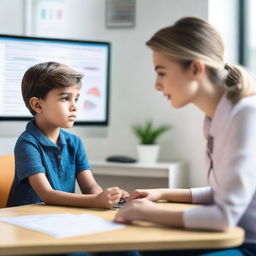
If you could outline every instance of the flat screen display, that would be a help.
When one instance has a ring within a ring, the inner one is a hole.
[[[21,91],[21,80],[26,70],[33,65],[43,62],[53,61],[66,64],[77,71],[84,73],[78,104],[78,111],[76,124],[107,125],[109,117],[108,105],[109,101],[109,87],[110,43],[104,42],[70,40],[43,38],[0,35],[0,120],[29,120],[32,116],[26,107],[23,101]]]

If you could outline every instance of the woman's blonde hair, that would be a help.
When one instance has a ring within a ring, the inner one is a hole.
[[[177,61],[186,69],[194,60],[199,59],[203,61],[206,65],[206,69],[209,79],[214,83],[224,87],[227,93],[227,97],[232,103],[236,103],[242,98],[256,93],[255,88],[251,77],[245,69],[238,65],[232,65],[224,64],[223,60],[224,50],[223,40],[217,30],[207,22],[201,19],[194,17],[187,17],[179,20],[172,26],[167,27],[160,30],[145,44],[153,50],[159,51]]]

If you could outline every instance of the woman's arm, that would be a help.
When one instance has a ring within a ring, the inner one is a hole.
[[[54,190],[51,186],[48,180],[45,175],[46,174],[41,173],[37,173],[28,177],[29,183],[40,198],[43,201],[47,204],[58,205],[72,206],[81,207],[92,207],[107,208],[111,208],[118,203],[121,196],[122,191],[116,187],[107,189],[98,194],[92,194],[88,195],[82,194],[77,194]]]
[[[172,202],[192,203],[192,199],[191,190],[189,189],[163,189],[159,188],[161,189],[137,189],[132,192],[128,200],[129,201],[140,198],[146,198],[152,201],[165,200]]]

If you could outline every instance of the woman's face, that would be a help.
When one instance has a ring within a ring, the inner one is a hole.
[[[199,89],[199,83],[195,80],[194,75],[193,65],[191,65],[185,69],[178,63],[171,60],[171,58],[158,51],[153,51],[153,61],[156,73],[157,73],[156,83],[155,86],[156,90],[162,91],[164,96],[166,96],[169,101],[171,101],[172,107],[179,108],[189,103],[193,102],[198,93]]]

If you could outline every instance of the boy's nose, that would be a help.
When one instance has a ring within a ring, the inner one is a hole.
[[[72,104],[71,109],[72,113],[74,111],[77,111],[78,107],[77,109],[77,104],[75,102],[74,104]]]

